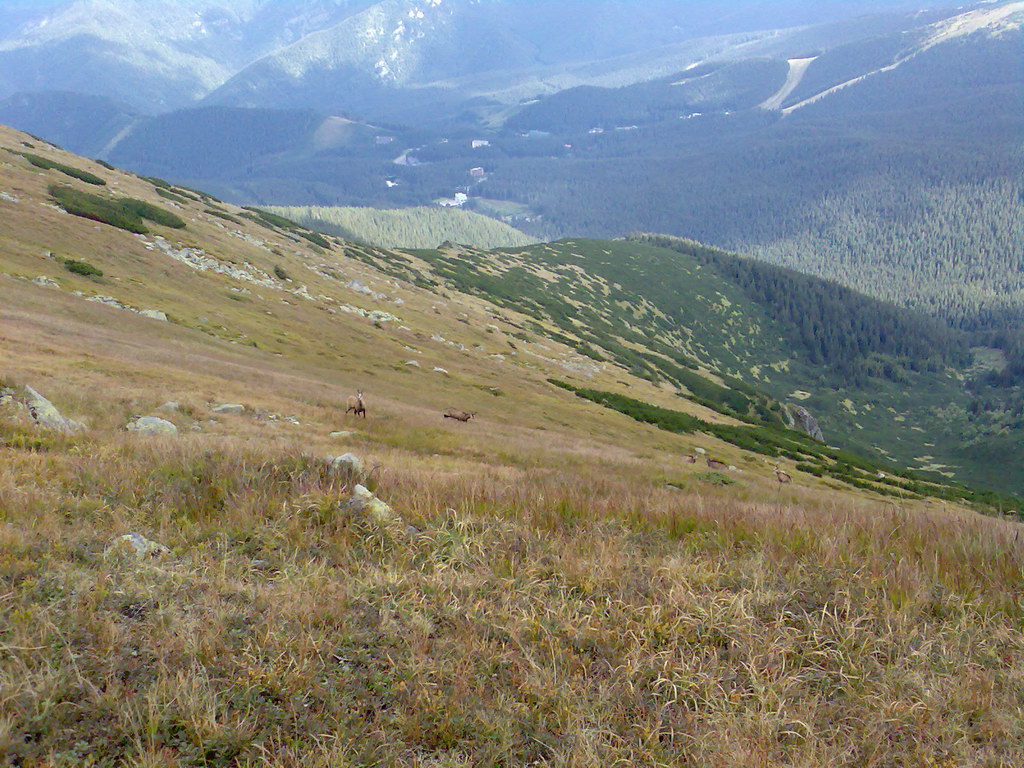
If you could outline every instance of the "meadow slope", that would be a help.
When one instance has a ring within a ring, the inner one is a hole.
[[[114,171],[4,128],[0,133],[0,234],[0,389],[21,393],[31,385],[85,428],[68,434],[40,429],[16,402],[0,404],[0,753],[11,766],[644,766],[1012,766],[1024,763],[1024,549],[1017,524],[945,502],[887,497],[800,472],[785,456],[774,461],[703,432],[667,433],[550,385],[551,377],[633,396],[724,428],[736,419],[563,344],[555,326],[438,283],[401,277],[411,269],[431,275],[417,255],[387,252],[316,235],[188,191]],[[104,198],[143,201],[122,205],[182,228],[143,219],[140,235],[63,212],[50,195],[55,183]],[[137,416],[161,416],[177,425],[176,437],[150,437],[123,430]],[[736,468],[718,473],[681,460],[697,447]],[[133,532],[167,548],[144,558],[117,544]],[[351,503],[357,481],[391,506],[386,513]],[[344,415],[345,398],[358,387],[367,392],[368,419]],[[364,471],[338,471],[328,456],[358,454]],[[448,406],[480,412],[468,425],[441,418]],[[780,488],[771,470],[776,462],[795,478]],[[92,173],[106,184],[90,184],[67,171]],[[244,406],[242,413],[219,413],[224,403]],[[42,168],[15,151],[49,159]],[[130,310],[163,311],[167,322]]]

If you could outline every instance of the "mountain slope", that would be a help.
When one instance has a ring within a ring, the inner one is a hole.
[[[1024,505],[864,461],[770,424],[772,401],[707,369],[673,370],[659,353],[643,372],[672,371],[687,387],[637,377],[624,365],[582,356],[564,342],[592,327],[609,356],[635,352],[634,335],[680,336],[679,327],[659,314],[670,294],[619,261],[649,269],[670,258],[682,265],[671,286],[692,290],[677,312],[708,327],[694,327],[693,354],[740,360],[778,344],[771,314],[723,271],[726,256],[692,246],[689,255],[643,244],[570,242],[503,251],[398,252],[319,236],[279,217],[218,202],[208,195],[125,173],[0,127],[0,580],[0,680],[5,681],[0,750],[17,765],[265,765],[673,765],[847,767],[852,750],[865,768],[1024,760],[1017,716],[1023,664],[1024,576],[1018,523],[994,518]],[[688,388],[715,384],[729,402],[702,405]],[[178,433],[148,436],[138,418],[161,418]],[[347,397],[363,389],[368,418],[345,414]],[[572,302],[594,308],[587,327],[572,324]],[[466,424],[442,417],[448,408],[479,412]],[[741,419],[736,394],[766,411]],[[60,430],[50,405],[83,426]],[[720,464],[688,464],[699,448]]]
[[[970,478],[972,462],[950,460],[953,445],[938,436],[937,402],[970,405],[955,372],[967,362],[964,339],[941,327],[848,293],[828,300],[832,287],[812,281],[790,292],[797,308],[782,314],[747,295],[745,281],[701,262],[711,250],[684,253],[636,243],[571,242],[509,250],[387,251],[326,238],[273,214],[225,206],[212,198],[159,181],[130,177],[9,133],[6,145],[18,176],[4,190],[8,218],[28,233],[6,241],[7,274],[44,278],[93,297],[166,314],[176,326],[307,361],[359,358],[345,349],[352,322],[380,325],[386,339],[357,330],[383,379],[413,398],[420,378],[434,368],[448,370],[459,386],[448,395],[471,409],[486,404],[490,386],[504,390],[521,373],[549,399],[551,378],[588,390],[614,391],[625,385],[631,396],[686,415],[687,431],[705,431],[728,446],[776,457],[787,455],[833,472],[836,455],[786,434],[781,401],[807,404],[821,419],[830,438],[929,470],[953,471]],[[792,318],[811,319],[808,302],[818,294],[827,307],[807,333]],[[101,224],[82,226],[89,220],[114,223],[130,232]],[[893,416],[906,420],[907,428],[892,429]],[[422,328],[397,331],[416,317]],[[1011,472],[1000,487],[1017,488]],[[847,325],[828,324],[845,313]],[[875,434],[875,425],[887,424],[889,432]],[[60,258],[40,258],[46,250]]]

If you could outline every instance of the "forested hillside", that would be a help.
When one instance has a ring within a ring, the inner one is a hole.
[[[301,207],[272,207],[268,209],[313,229],[350,239],[384,247],[403,248],[433,248],[447,241],[484,248],[496,248],[522,246],[533,242],[532,238],[500,221],[469,211],[436,207],[421,207],[397,209],[385,209],[299,206]]]

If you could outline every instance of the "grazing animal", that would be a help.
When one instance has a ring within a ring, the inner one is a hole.
[[[476,416],[477,412],[473,412],[457,411],[453,409],[449,409],[444,413],[444,418],[458,421],[463,423],[467,423]]]
[[[716,459],[714,459],[707,455],[706,460],[707,467],[717,470],[728,470],[728,465],[725,463]]]
[[[366,416],[366,408],[362,390],[357,390],[357,395],[348,397],[347,404],[346,415],[351,412],[356,416],[362,416],[365,420]]]
[[[793,480],[792,476],[787,473],[776,466],[774,469],[774,473],[780,487],[786,484],[791,484]]]

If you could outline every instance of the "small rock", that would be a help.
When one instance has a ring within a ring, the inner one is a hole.
[[[163,312],[158,310],[142,310],[137,313],[142,316],[164,322],[168,321],[167,315]]]
[[[160,544],[149,540],[137,533],[129,533],[115,540],[107,551],[107,555],[124,553],[133,554],[140,559],[161,557],[170,554],[170,549]]]
[[[410,367],[420,368],[421,366],[419,362],[415,360],[408,360],[410,361],[406,361],[405,366]]]
[[[395,514],[391,507],[379,499],[370,491],[362,485],[357,485],[354,489],[349,504],[356,510],[367,514],[375,520],[384,523],[394,521]]]
[[[180,411],[180,404],[175,401],[170,401],[165,403],[158,408],[159,411],[173,413]]]
[[[437,373],[448,376],[450,372],[443,368],[439,367],[436,367],[433,369],[435,373]]]
[[[178,431],[176,426],[172,423],[163,419],[152,417],[142,417],[133,421],[126,425],[125,429],[129,431],[144,435],[165,436],[170,436],[177,435]]]
[[[59,285],[56,280],[46,276],[38,276],[32,280],[34,284],[45,287],[58,287]]]
[[[331,460],[332,468],[332,472],[339,474],[348,474],[358,476],[363,475],[363,462],[352,453],[347,453]]]
[[[129,307],[115,298],[107,296],[100,296],[98,295],[87,298],[88,301],[122,309],[129,309]]]
[[[244,405],[238,404],[223,404],[212,408],[213,412],[218,414],[237,415],[243,414],[246,410]]]
[[[694,450],[696,454],[702,455],[706,455],[707,451],[704,449],[700,447],[696,447]]]

